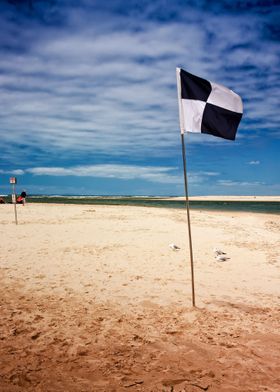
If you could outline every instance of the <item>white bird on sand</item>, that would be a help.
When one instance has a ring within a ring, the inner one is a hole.
[[[213,250],[216,256],[220,255],[224,255],[227,253],[222,251],[222,250],[215,248]]]
[[[215,257],[217,261],[223,262],[229,260],[230,258],[223,255],[216,255]]]
[[[169,245],[169,246],[172,250],[177,251],[181,248],[179,247],[173,243],[172,243],[170,244]]]

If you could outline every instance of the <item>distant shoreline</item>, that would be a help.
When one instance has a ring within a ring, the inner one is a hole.
[[[185,196],[153,196],[149,195],[145,196],[135,195],[41,195],[31,195],[27,198],[63,198],[84,199],[88,198],[99,199],[124,199],[126,198],[137,199],[176,201],[185,201]],[[256,201],[265,202],[280,202],[280,196],[230,196],[210,195],[207,196],[190,196],[188,200],[192,201],[239,201],[258,202]],[[0,197],[5,198],[5,199],[10,197],[10,194],[6,194],[4,195],[0,195]]]
[[[191,196],[190,195],[189,200],[194,201],[244,201],[253,202],[251,201],[258,202],[256,201],[265,202],[280,202],[280,196]],[[163,199],[170,200],[185,200],[185,196],[182,196],[178,197],[165,198]]]
[[[135,196],[114,196],[110,197],[106,196],[61,196],[57,195],[49,196],[34,196],[36,195],[27,197],[27,204],[46,204],[99,205],[123,205],[143,207],[159,207],[177,209],[181,209],[186,207],[185,198],[181,197]],[[190,197],[190,208],[193,209],[205,210],[226,211],[236,212],[240,211],[264,213],[280,214],[280,197],[229,197],[225,196],[221,197],[211,196],[206,197]],[[11,204],[11,197],[5,198],[6,203]]]

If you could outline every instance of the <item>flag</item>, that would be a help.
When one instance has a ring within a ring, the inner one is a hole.
[[[202,133],[209,134],[226,139],[235,140],[237,129],[242,117],[243,111],[243,107],[241,97],[226,87],[191,74],[177,67],[177,82],[179,105],[181,133],[188,132]]]

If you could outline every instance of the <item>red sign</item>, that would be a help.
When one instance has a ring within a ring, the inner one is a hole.
[[[16,177],[10,177],[10,184],[16,184],[17,182],[17,181]]]

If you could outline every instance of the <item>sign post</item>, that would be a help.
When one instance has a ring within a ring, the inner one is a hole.
[[[16,226],[18,223],[17,215],[16,200],[16,193],[15,186],[17,182],[17,181],[16,177],[10,177],[10,183],[12,186],[12,202],[14,205],[15,220]]]

